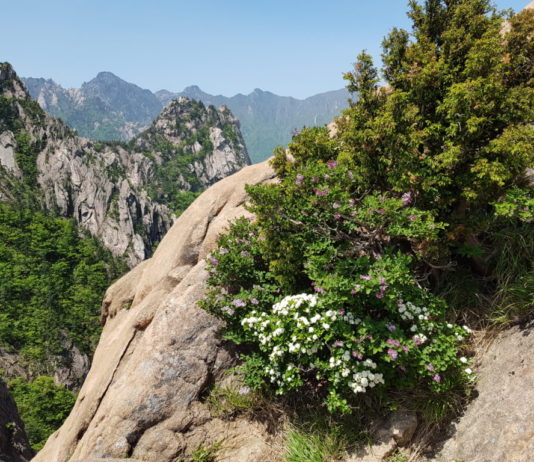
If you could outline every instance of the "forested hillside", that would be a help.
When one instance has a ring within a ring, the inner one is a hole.
[[[112,142],[95,142],[79,137],[61,121],[46,114],[29,95],[22,82],[8,63],[2,63],[0,70],[0,199],[16,202],[36,202],[38,206],[62,216],[74,218],[80,226],[99,238],[115,257],[125,258],[130,268],[147,257],[169,228],[176,216],[206,187],[250,163],[239,128],[239,123],[227,108],[216,109],[185,98],[174,101],[153,121],[149,128],[128,143]]]

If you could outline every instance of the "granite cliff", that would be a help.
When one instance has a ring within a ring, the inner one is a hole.
[[[98,237],[114,256],[125,257],[130,266],[134,266],[152,253],[154,245],[164,236],[175,218],[202,189],[250,163],[239,128],[239,123],[226,108],[215,109],[185,98],[172,101],[146,131],[128,143],[98,143],[79,137],[61,121],[46,114],[30,97],[23,84],[9,64],[0,64],[0,201],[30,201],[61,216],[74,218],[89,233]]]

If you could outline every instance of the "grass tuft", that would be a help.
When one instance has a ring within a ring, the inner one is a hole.
[[[208,446],[201,445],[196,448],[191,455],[191,460],[194,462],[214,462],[218,451],[220,450],[224,440],[222,440],[212,444]]]
[[[349,444],[349,439],[341,433],[337,427],[330,428],[316,429],[312,433],[294,426],[289,429],[286,438],[285,462],[331,462],[338,461],[346,455],[346,449]]]

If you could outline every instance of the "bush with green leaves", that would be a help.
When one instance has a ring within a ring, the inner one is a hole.
[[[9,389],[17,405],[18,411],[25,425],[25,430],[33,449],[38,451],[43,447],[49,435],[59,428],[69,414],[76,400],[76,395],[64,387],[56,385],[52,377],[42,376],[32,381],[26,381],[21,377],[8,382]]]
[[[457,346],[468,336],[468,329],[448,323],[444,318],[445,304],[419,283],[411,270],[417,257],[393,248],[390,241],[423,238],[430,243],[440,226],[426,213],[415,218],[416,210],[408,205],[407,197],[383,199],[368,196],[360,200],[342,200],[340,175],[346,177],[345,186],[350,187],[350,177],[340,172],[344,170],[332,162],[324,167],[339,193],[333,201],[321,195],[322,205],[318,203],[314,178],[318,172],[317,167],[288,180],[287,188],[295,188],[293,198],[301,202],[291,215],[290,223],[302,222],[302,231],[287,235],[298,242],[278,241],[302,252],[300,260],[294,255],[294,269],[300,263],[299,273],[288,274],[285,270],[280,270],[276,259],[267,260],[269,240],[259,221],[252,223],[246,219],[238,219],[227,234],[220,236],[218,249],[209,257],[210,283],[214,288],[202,305],[226,321],[226,336],[238,344],[255,345],[254,372],[248,371],[244,381],[256,389],[264,380],[282,394],[306,385],[327,392],[326,401],[331,410],[349,411],[348,394],[356,395],[386,384],[402,388],[425,386],[437,391],[457,387],[458,381],[465,381],[466,359],[458,357]],[[384,236],[377,235],[376,243],[366,238],[362,226],[369,230],[383,229]]]
[[[201,305],[226,321],[225,336],[242,346],[246,384],[257,388],[267,384],[282,394],[295,390],[308,390],[323,397],[330,410],[348,411],[363,392],[381,393],[415,388],[442,393],[460,389],[472,378],[469,362],[462,354],[470,329],[455,322],[468,317],[456,303],[451,313],[444,298],[455,299],[445,289],[460,277],[480,281],[481,299],[499,292],[503,278],[499,266],[515,274],[513,280],[531,280],[532,263],[496,264],[509,240],[498,238],[505,225],[513,237],[533,232],[532,191],[523,173],[533,165],[533,77],[526,67],[534,58],[529,42],[534,31],[534,12],[524,12],[510,20],[511,30],[504,39],[501,32],[504,17],[485,0],[431,0],[421,3],[410,1],[411,32],[394,29],[383,43],[384,77],[389,85],[379,88],[379,73],[368,54],[362,52],[352,72],[346,74],[348,89],[358,97],[336,122],[335,135],[326,128],[303,129],[286,149],[278,149],[272,162],[279,182],[247,187],[255,220],[237,219],[208,260],[210,290]]]

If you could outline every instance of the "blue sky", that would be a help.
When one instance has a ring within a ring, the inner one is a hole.
[[[344,86],[342,73],[348,71],[357,54],[364,48],[378,58],[382,37],[393,27],[409,27],[405,0],[98,0],[0,0],[1,28],[0,61],[11,61],[19,75],[51,78],[65,87],[78,87],[101,71],[111,71],[126,80],[153,91],[164,89],[178,91],[189,85],[198,85],[206,92],[230,96],[239,92],[248,93],[257,87],[282,95],[305,97]],[[529,0],[496,0],[497,7],[520,10]]]

